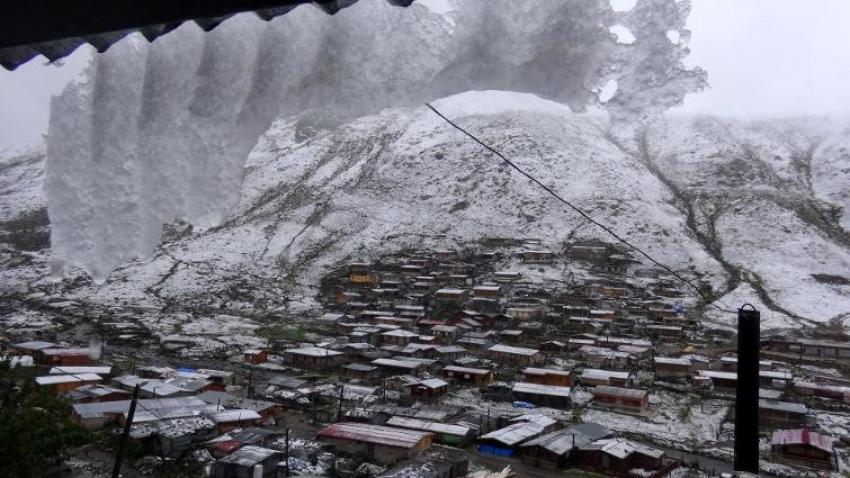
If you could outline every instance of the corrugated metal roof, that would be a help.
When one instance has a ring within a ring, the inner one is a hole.
[[[530,375],[539,375],[543,376],[547,375],[568,376],[572,375],[570,371],[549,369],[532,367],[528,367],[523,370],[523,374]]]
[[[110,375],[112,367],[110,366],[64,366],[62,367],[54,367],[50,369],[48,373],[52,375],[55,374],[83,374],[90,373],[104,375]]]
[[[476,375],[488,375],[492,372],[487,369],[472,368],[451,365],[443,368],[443,372],[450,371],[460,373],[466,373]]]
[[[833,453],[832,440],[827,436],[816,433],[806,429],[796,429],[792,430],[778,430],[774,432],[771,438],[771,445],[809,445],[829,453]]]
[[[519,382],[514,384],[512,391],[516,393],[520,393],[549,396],[570,397],[571,388],[567,387],[546,385],[524,382]]]
[[[172,31],[187,21],[192,21],[205,31],[210,31],[238,12],[252,12],[266,21],[285,14],[302,4],[311,3],[330,15],[353,4],[358,0],[237,0],[211,2],[157,1],[118,3],[105,0],[90,1],[82,5],[75,2],[51,2],[43,0],[29,0],[6,10],[0,18],[0,65],[11,71],[41,54],[52,62],[67,56],[84,44],[89,44],[101,53],[130,34],[139,33],[150,42]],[[415,0],[385,0],[396,6],[409,6]]]
[[[623,459],[634,453],[638,453],[655,458],[663,456],[664,452],[649,446],[635,442],[618,438],[600,440],[578,447],[582,450],[597,450],[615,457],[619,459]]]
[[[628,398],[637,398],[641,399],[649,393],[646,390],[607,386],[599,386],[594,388],[593,392],[594,396],[599,395],[604,395]]]
[[[597,369],[584,369],[581,376],[582,379],[603,380],[607,380],[612,378],[616,378],[626,380],[630,378],[630,372],[612,371]]]
[[[439,423],[421,420],[413,418],[395,416],[386,421],[386,425],[402,428],[460,436],[465,436],[469,434],[470,428],[465,426]]]
[[[252,445],[246,445],[227,456],[219,460],[220,462],[234,464],[245,467],[252,467],[273,456],[281,454],[280,451]]]
[[[481,436],[480,439],[485,440],[490,440],[498,442],[508,446],[516,445],[524,441],[535,437],[539,435],[544,431],[545,427],[539,424],[531,422],[519,422]]]
[[[557,455],[562,455],[573,449],[594,441],[608,437],[613,434],[610,430],[598,424],[592,423],[586,423],[550,433],[534,439],[522,445],[524,447],[539,446]]]
[[[102,377],[93,373],[85,373],[83,374],[56,375],[58,374],[36,377],[35,379],[36,383],[41,386],[48,385],[52,385],[66,383],[71,383],[89,381],[101,381]]]
[[[414,447],[424,439],[432,435],[431,433],[415,431],[383,426],[358,423],[345,422],[328,425],[317,433],[321,437],[352,440],[395,447],[408,448]]]
[[[497,344],[487,349],[491,352],[510,354],[515,355],[532,356],[538,354],[540,350],[521,347],[510,346],[501,344]]]
[[[259,413],[253,410],[243,409],[235,409],[233,410],[229,410],[212,415],[212,420],[216,423],[225,423],[258,420],[262,418]]]
[[[804,414],[808,414],[808,409],[805,404],[781,401],[759,400],[759,408],[772,410],[776,410],[791,413]]]

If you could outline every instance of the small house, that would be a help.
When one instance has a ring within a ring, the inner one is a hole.
[[[571,387],[566,387],[524,382],[518,382],[513,385],[511,396],[513,400],[528,402],[540,406],[544,406],[556,408],[568,408],[571,404]]]
[[[454,343],[456,338],[458,334],[458,327],[451,325],[434,325],[430,330],[432,334],[436,337],[437,342],[444,344],[450,344]]]
[[[546,426],[530,421],[523,421],[514,423],[505,427],[488,433],[479,437],[479,442],[478,449],[480,453],[499,456],[513,456],[521,444],[542,435],[546,432]]]
[[[495,284],[491,285],[485,284],[473,287],[473,297],[477,298],[496,299],[500,298],[502,293],[502,286]]]
[[[544,368],[529,367],[523,370],[524,380],[525,382],[543,385],[550,385],[568,387],[572,386],[572,376],[570,371],[546,369]]]
[[[497,283],[511,283],[519,281],[522,278],[521,273],[514,271],[507,270],[505,271],[498,271],[494,273],[494,277]]]
[[[451,381],[474,386],[481,386],[492,382],[494,375],[493,370],[450,365],[443,368],[443,376]]]
[[[583,370],[580,380],[583,385],[591,387],[600,386],[609,386],[628,387],[631,383],[632,378],[630,372],[618,371],[613,371],[587,368]]]
[[[473,429],[467,426],[440,423],[413,418],[397,416],[393,416],[384,425],[389,426],[420,431],[434,434],[434,440],[440,443],[453,446],[463,446],[470,442],[474,436]]]
[[[790,430],[776,430],[771,437],[771,450],[770,457],[772,461],[786,464],[797,467],[825,470],[830,470],[834,468],[834,451],[831,439],[827,436],[819,434],[807,429],[794,429]]]
[[[334,301],[338,304],[342,305],[362,301],[363,298],[361,294],[353,291],[344,290],[342,291],[337,291],[334,296]]]
[[[502,344],[496,344],[488,349],[489,354],[493,360],[513,363],[521,365],[532,366],[540,364],[545,360],[545,355],[538,350],[529,348],[510,346]]]
[[[597,386],[592,390],[593,395],[592,404],[599,407],[616,409],[620,411],[641,415],[645,414],[649,405],[649,393],[645,390],[607,386]]]
[[[850,386],[836,385],[803,381],[794,381],[794,389],[800,394],[806,396],[815,396],[837,401],[842,401],[846,403],[850,403]]]
[[[692,361],[688,358],[659,357],[655,357],[654,361],[656,378],[686,378],[690,376],[692,372]]]
[[[429,449],[435,434],[421,431],[367,424],[344,422],[328,425],[318,432],[318,439],[323,442],[331,444],[339,451],[353,455],[365,456],[370,461],[386,465],[392,464],[412,458]]]
[[[326,370],[334,369],[343,363],[346,355],[342,352],[336,351],[318,347],[302,347],[304,348],[289,349],[284,352],[284,357],[286,361],[294,366],[311,369]]]
[[[542,309],[535,307],[508,307],[505,312],[509,316],[513,319],[520,321],[525,321],[536,320],[542,317]]]
[[[449,363],[462,357],[468,353],[464,347],[457,345],[444,345],[442,346],[438,346],[434,349],[438,358],[445,363]]]
[[[525,250],[520,253],[522,258],[523,262],[530,264],[549,264],[553,262],[555,258],[555,254],[551,251],[539,250]]]
[[[449,383],[439,378],[432,378],[419,381],[416,383],[409,383],[404,385],[407,394],[413,397],[429,400],[433,400],[442,395],[448,392]]]
[[[42,354],[45,350],[53,348],[58,348],[58,345],[50,342],[40,341],[28,341],[30,342],[25,342],[13,344],[11,348],[21,355],[32,356],[37,362],[42,362]]]
[[[392,345],[406,346],[414,340],[418,338],[420,334],[401,329],[397,329],[395,330],[391,330],[380,334],[381,340],[382,343]]]
[[[759,402],[759,416],[760,422],[782,427],[800,427],[813,424],[814,418],[805,404],[761,399]]]
[[[63,395],[75,404],[94,403],[123,400],[130,400],[131,394],[123,390],[105,385],[101,384],[82,385],[69,391]]]
[[[567,345],[565,342],[554,340],[542,343],[539,347],[540,350],[546,353],[553,354],[561,353],[567,349]]]
[[[101,376],[91,373],[83,374],[56,374],[36,377],[35,382],[39,387],[48,391],[51,395],[58,396],[82,386],[98,384],[103,380]]]
[[[437,302],[459,304],[465,302],[468,296],[468,290],[456,288],[443,288],[438,290],[433,294]]]
[[[583,423],[564,429],[546,434],[520,445],[519,452],[524,463],[534,466],[552,470],[567,468],[573,461],[574,456],[579,447],[601,439],[613,437],[613,431],[595,423]]]
[[[423,372],[426,368],[426,364],[411,360],[402,360],[396,359],[382,358],[380,359],[376,359],[371,362],[374,366],[378,367],[382,372],[384,376],[389,376],[399,374],[407,374],[415,376]]]
[[[243,359],[245,363],[252,364],[257,364],[266,363],[268,360],[268,351],[261,349],[250,349],[243,351]]]
[[[630,473],[637,469],[644,470],[644,473],[664,469],[664,452],[653,447],[621,438],[609,438],[591,442],[587,444],[580,446],[577,456],[579,467],[584,470],[622,477],[635,476]]]
[[[355,363],[351,363],[343,366],[345,373],[345,377],[352,379],[362,380],[367,381],[379,378],[380,376],[380,371],[377,366]]]
[[[655,337],[659,337],[673,339],[682,337],[683,333],[683,329],[681,326],[663,325],[656,325],[653,324],[645,326],[645,332],[649,335]]]
[[[216,461],[212,469],[212,478],[275,478],[277,466],[281,460],[283,453],[279,451],[252,445],[247,445]]]
[[[42,358],[42,362],[47,365],[58,366],[85,366],[93,363],[91,348],[49,348],[41,351]]]
[[[516,329],[505,329],[498,331],[499,341],[510,343],[517,343],[523,335],[523,331]]]
[[[216,426],[218,433],[225,433],[235,429],[247,426],[254,426],[259,425],[262,420],[262,416],[257,411],[246,409],[232,409],[212,414],[210,418]]]

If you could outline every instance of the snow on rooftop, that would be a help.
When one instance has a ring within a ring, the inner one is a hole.
[[[539,375],[543,376],[547,375],[568,376],[572,375],[570,371],[549,369],[532,367],[528,367],[523,370],[523,374],[530,375]]]
[[[833,453],[832,439],[828,436],[819,434],[807,429],[795,429],[791,430],[780,430],[774,431],[771,437],[771,445],[809,445],[829,453]]]
[[[570,397],[571,392],[571,388],[569,387],[546,385],[524,382],[518,382],[513,385],[512,391],[518,393],[551,396]]]
[[[620,459],[624,459],[634,453],[639,453],[654,458],[658,458],[664,455],[664,452],[655,448],[639,443],[619,438],[613,438],[595,441],[580,447],[583,450],[599,450],[605,453]]]
[[[545,427],[537,423],[526,421],[522,421],[510,425],[501,429],[496,430],[481,436],[480,440],[490,440],[498,442],[508,446],[512,446],[539,435],[545,430]]]
[[[246,445],[219,460],[224,463],[228,463],[250,468],[258,464],[275,455],[281,454],[280,451],[252,445]]]
[[[245,409],[235,409],[217,413],[216,413],[211,416],[212,420],[217,424],[222,423],[228,423],[244,421],[252,421],[259,420],[262,418],[260,414],[253,410]]]
[[[464,436],[468,435],[471,429],[468,427],[460,425],[446,424],[422,420],[406,417],[395,416],[386,421],[385,425],[409,429],[419,430],[429,432],[454,435],[459,436]]]
[[[410,448],[415,446],[431,434],[423,432],[383,426],[359,423],[342,422],[328,425],[318,432],[318,436],[339,439],[345,439],[395,447]]]
[[[663,357],[655,357],[654,360],[656,364],[674,365],[687,366],[691,366],[692,362],[690,358],[685,358]]]
[[[539,353],[540,350],[521,347],[512,346],[501,344],[497,344],[487,349],[491,352],[510,354],[515,355],[532,356]]]
[[[339,356],[344,354],[343,352],[317,347],[302,347],[304,348],[288,349],[285,352],[288,354],[317,357],[324,357]]]
[[[92,373],[82,373],[84,374],[62,375],[51,375],[36,377],[35,380],[37,384],[41,386],[48,385],[93,381],[102,381],[102,376]]]
[[[48,373],[52,375],[55,374],[85,374],[87,373],[103,375],[110,375],[112,367],[110,366],[62,366],[60,367],[52,367]]]
[[[581,376],[582,379],[603,380],[607,380],[613,378],[625,380],[628,380],[631,376],[629,372],[613,371],[598,369],[584,369]]]
[[[636,398],[641,399],[649,394],[646,390],[626,388],[609,386],[598,386],[593,389],[594,396],[599,395],[606,395],[627,398]]]

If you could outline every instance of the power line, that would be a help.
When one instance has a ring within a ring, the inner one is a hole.
[[[610,228],[595,220],[582,210],[562,197],[553,190],[515,164],[498,151],[485,143],[449,119],[430,104],[426,103],[427,107],[449,124],[469,137],[483,147],[497,156],[505,163],[543,189],[556,199],[573,210],[585,219],[603,230],[618,241],[637,252],[653,263],[671,274],[683,283],[691,287],[703,300],[706,304],[725,312],[735,313],[735,311],[718,299],[715,299],[727,308],[726,310],[714,304],[714,300],[709,297],[694,283],[666,265],[657,260],[641,249],[620,236]]]

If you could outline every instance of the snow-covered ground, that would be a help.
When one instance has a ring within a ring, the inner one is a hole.
[[[400,250],[473,246],[483,236],[536,237],[556,251],[569,240],[610,237],[557,202],[424,107],[386,109],[379,114],[349,120],[280,116],[257,142],[247,160],[239,203],[222,226],[193,232],[159,246],[152,259],[125,263],[102,284],[69,280],[80,275],[72,271],[60,282],[48,277],[49,249],[28,252],[0,251],[2,289],[20,294],[36,289],[103,304],[181,305],[226,310],[241,316],[284,312],[306,318],[319,315],[315,298],[319,278],[346,261],[374,259]],[[844,154],[838,128],[800,121],[793,137],[776,124],[679,117],[651,126],[644,147],[657,168],[651,168],[636,136],[608,131],[604,118],[574,114],[559,104],[527,94],[478,90],[434,101],[438,108],[594,217],[690,279],[704,282],[723,294],[718,303],[736,307],[748,301],[762,310],[765,329],[822,323],[850,312],[850,286],[816,280],[811,274],[850,278],[850,257],[845,232],[826,213],[835,192],[847,179],[840,170],[834,175],[837,186],[818,170],[838,167]],[[0,160],[0,209],[5,219],[41,209],[46,203],[40,187],[44,156],[37,152]],[[563,280],[587,277],[577,264],[523,268],[531,278]],[[817,135],[827,135],[808,157],[787,144]],[[726,291],[728,275],[720,260],[739,270],[744,281]],[[711,309],[710,322],[731,325],[735,315]],[[695,232],[712,237],[717,246],[714,252]],[[691,200],[691,218],[681,199]]]

